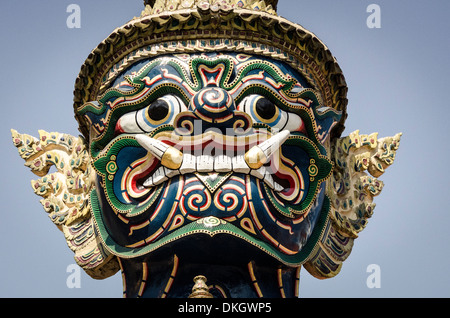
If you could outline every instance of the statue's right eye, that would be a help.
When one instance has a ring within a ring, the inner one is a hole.
[[[158,99],[149,106],[146,111],[147,119],[150,121],[155,123],[158,122],[165,120],[166,118],[169,114],[170,107],[168,103],[165,99]]]
[[[131,112],[124,115],[119,119],[116,125],[116,134],[125,133],[147,133],[161,125],[170,124],[172,123],[175,116],[181,112],[187,110],[187,108],[181,99],[174,95],[166,95],[166,96],[159,98],[146,107],[137,111]]]

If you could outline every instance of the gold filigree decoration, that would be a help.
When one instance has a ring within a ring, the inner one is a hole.
[[[194,9],[201,11],[206,11],[211,10],[211,12],[220,12],[218,11],[227,12],[236,9],[244,9],[264,12],[272,15],[276,15],[276,1],[270,0],[157,0],[152,4],[147,4],[141,15],[141,17],[149,15],[161,15],[165,12],[170,12],[183,10]]]
[[[369,218],[373,215],[374,207],[373,198],[382,192],[384,183],[376,178],[383,174],[386,168],[393,164],[400,143],[401,133],[394,136],[378,139],[378,134],[363,135],[356,131],[346,137],[333,140],[331,146],[331,158],[334,164],[334,169],[332,177],[327,183],[327,194],[331,202],[330,217],[318,245],[304,266],[307,271],[315,277],[321,279],[334,277],[340,272],[343,263],[349,256],[352,250],[354,241],[367,224]]]
[[[361,135],[358,130],[346,137],[335,140],[332,146],[332,159],[334,163],[334,171],[331,180],[328,184],[328,188],[327,192],[331,200],[332,208],[331,217],[339,231],[352,238],[356,238],[359,232],[365,228],[368,219],[372,216],[375,205],[372,199],[379,194],[383,188],[384,183],[376,178],[382,175],[389,166],[393,164],[402,134],[400,133],[393,137],[389,137],[378,139],[378,133],[374,133],[369,135]]]
[[[39,131],[39,138],[19,133],[15,130],[11,130],[14,145],[18,148],[19,154],[25,161],[25,165],[41,179],[30,181],[36,195],[43,197],[40,201],[53,223],[63,232],[69,248],[75,253],[74,259],[93,278],[102,279],[115,274],[119,268],[116,260],[101,245],[95,234],[89,203],[89,193],[93,188],[93,183],[91,179],[91,172],[90,157],[83,138],[54,132]],[[52,166],[57,171],[49,173]]]

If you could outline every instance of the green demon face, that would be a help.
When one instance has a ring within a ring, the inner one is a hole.
[[[187,240],[201,234],[209,234],[210,238],[220,234],[240,240],[243,246],[249,245],[287,265],[297,265],[303,263],[316,244],[328,217],[329,203],[325,193],[325,180],[331,175],[332,165],[325,145],[330,131],[340,118],[340,113],[322,104],[320,98],[297,71],[286,64],[263,57],[236,53],[214,54],[167,55],[139,62],[124,72],[97,101],[85,104],[78,112],[90,122],[90,152],[97,177],[95,189],[90,193],[90,202],[99,234],[106,247],[111,253],[124,258],[136,257],[169,247],[178,240]],[[206,238],[201,244],[209,244]]]

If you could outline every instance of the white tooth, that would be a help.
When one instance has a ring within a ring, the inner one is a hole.
[[[153,181],[152,177],[148,178],[144,183],[144,187],[148,188],[153,187]]]
[[[162,165],[153,175],[152,177],[154,185],[156,185],[160,184],[168,179],[164,173],[164,169],[165,169]]]
[[[196,170],[196,157],[190,154],[187,154],[187,153],[183,155],[183,161],[181,166],[179,170],[181,174],[185,174],[195,172]]]
[[[151,175],[143,184],[144,187],[150,187],[154,186],[153,179]]]
[[[263,179],[266,172],[266,170],[264,166],[261,167],[261,168],[254,170],[256,169],[252,169],[250,174],[262,180]]]
[[[164,172],[165,174],[168,178],[171,178],[175,176],[180,174],[178,170],[174,170],[167,168],[166,167]]]
[[[250,169],[245,160],[243,155],[239,155],[237,156],[232,158],[232,169],[234,172],[248,174],[250,171]]]
[[[147,188],[160,184],[165,181],[169,178],[171,178],[177,175],[179,175],[179,171],[175,170],[169,169],[163,166],[161,166],[152,176],[148,177],[146,181],[142,185]]]
[[[266,170],[264,177],[264,181],[270,188],[274,189],[274,181],[271,173],[268,173],[270,172]]]
[[[170,146],[158,140],[152,138],[146,135],[140,134],[135,136],[136,141],[144,148],[148,151],[152,153],[155,157],[161,160],[164,154]]]
[[[158,140],[152,138],[146,135],[141,134],[135,136],[136,141],[145,149],[155,156],[159,160],[160,160],[162,165],[171,169],[177,169],[181,166],[183,155],[179,150],[164,143]]]
[[[220,155],[214,158],[214,171],[219,172],[228,172],[232,170],[232,162],[231,158],[225,155]]]
[[[285,130],[268,139],[262,143],[255,146],[248,150],[244,156],[244,158],[248,166],[253,169],[258,169],[264,164],[269,161],[271,156],[276,152],[287,139],[291,133],[287,130]]]
[[[290,131],[288,130],[284,130],[279,133],[273,136],[267,140],[260,144],[258,144],[258,146],[264,153],[267,158],[268,158],[281,147],[282,144],[287,140],[290,135]]]
[[[274,185],[275,190],[276,192],[280,192],[285,189],[282,187],[282,186],[275,182]]]
[[[213,171],[214,167],[214,157],[206,155],[202,155],[198,158],[197,163],[197,171],[200,172],[209,172]]]

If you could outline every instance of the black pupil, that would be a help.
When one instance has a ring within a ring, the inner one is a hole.
[[[276,110],[275,106],[272,102],[265,98],[260,98],[256,103],[256,111],[260,117],[267,120],[273,118],[276,112]]]
[[[167,115],[169,111],[169,106],[167,102],[163,100],[158,99],[149,106],[147,111],[149,116],[152,120],[157,121],[164,119]]]

